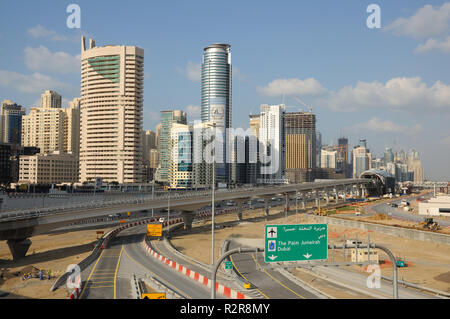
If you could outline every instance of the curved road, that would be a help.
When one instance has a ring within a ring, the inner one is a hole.
[[[267,265],[264,261],[263,255],[259,253],[243,253],[241,254],[235,254],[229,257],[234,267],[241,277],[254,285],[259,293],[267,299],[317,299],[319,297],[303,287],[295,283],[284,276],[279,271],[263,268]],[[237,248],[230,245],[230,249]]]
[[[122,231],[114,238],[103,251],[95,263],[82,272],[82,279],[84,284],[79,298],[88,299],[129,299],[133,298],[133,294],[131,282],[132,276],[141,277],[152,276],[186,298],[191,299],[205,299],[210,298],[210,291],[200,284],[193,281],[182,274],[173,271],[156,259],[150,256],[143,248],[141,244],[145,235],[146,230],[145,225],[130,228]]]

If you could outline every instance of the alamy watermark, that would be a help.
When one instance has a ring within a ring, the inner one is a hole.
[[[71,14],[67,17],[66,23],[67,27],[71,29],[77,28],[81,28],[81,9],[79,5],[77,4],[69,4],[66,9],[66,12]]]
[[[374,29],[374,28],[378,29],[381,28],[381,9],[379,5],[377,4],[371,4],[367,6],[366,12],[370,14],[366,20],[366,24],[369,29]]]

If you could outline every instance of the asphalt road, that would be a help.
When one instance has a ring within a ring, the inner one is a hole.
[[[86,269],[82,274],[82,279],[84,284],[80,295],[81,299],[129,299],[133,298],[133,294],[131,282],[133,275],[139,278],[148,277],[154,277],[179,294],[189,299],[201,299],[210,298],[210,291],[200,284],[193,281],[184,275],[172,270],[155,258],[150,256],[143,248],[141,243],[145,235],[146,230],[145,225],[130,228],[122,231],[113,239],[103,251],[95,263]]]
[[[257,253],[245,253],[241,254],[235,254],[230,257],[234,267],[241,277],[243,277],[246,281],[251,283],[262,296],[267,299],[318,299],[319,297],[303,287],[285,277],[279,272],[275,270],[265,269],[264,268],[267,264],[265,263],[263,254]],[[230,249],[235,248],[230,246]]]
[[[426,216],[425,215],[413,214],[414,213],[404,211],[400,206],[402,198],[400,198],[397,200],[391,201],[391,203],[395,203],[400,207],[396,207],[398,208],[388,206],[386,203],[381,203],[371,206],[374,211],[378,213],[383,213],[400,219],[417,222],[422,222]],[[450,221],[442,219],[438,217],[432,216],[434,221],[438,222],[442,227],[450,227]],[[405,199],[410,202],[416,199],[416,197],[406,198]]]

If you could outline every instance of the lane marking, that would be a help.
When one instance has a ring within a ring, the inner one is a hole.
[[[239,270],[237,267],[235,262],[233,260],[231,255],[230,258],[231,262],[232,260],[233,266],[239,274],[242,277],[248,282],[250,282]],[[258,288],[256,288],[257,291],[267,299],[271,299],[270,297],[265,294]]]
[[[145,269],[155,277],[157,278],[176,292],[178,293],[178,288],[175,287],[163,279],[141,263],[136,260],[128,254],[126,249],[124,249],[124,251],[128,258],[132,259],[131,260]],[[183,294],[181,295],[188,297],[189,299],[193,299],[192,296],[191,296],[183,291]]]
[[[117,275],[120,262],[122,254],[124,248],[123,244],[122,246],[117,263],[115,272],[114,277],[114,299],[116,299],[116,287]]]
[[[81,299],[86,288],[93,273],[94,272],[99,261],[102,257],[103,254],[105,250],[102,250],[102,252],[96,262],[88,277],[84,286],[81,293],[80,294],[79,299]]]
[[[307,299],[305,297],[296,292],[285,285],[280,281],[275,278],[271,275],[263,268],[261,266],[257,261],[253,253],[251,255],[253,259],[254,260],[256,265],[260,266],[260,269],[265,273],[273,280],[291,292],[296,295],[303,299]]]

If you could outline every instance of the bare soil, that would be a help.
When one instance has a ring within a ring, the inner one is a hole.
[[[10,294],[4,298],[26,298],[49,299],[63,299],[68,297],[69,291],[62,287],[51,293],[50,289],[56,279],[66,271],[68,265],[78,263],[89,255],[93,248],[97,240],[96,230],[87,230],[62,234],[40,235],[31,238],[32,244],[28,252],[27,256],[17,261],[13,261],[6,241],[0,241],[0,290]],[[22,275],[32,273],[33,278],[23,280]],[[45,276],[43,281],[39,279],[39,272],[42,268]],[[48,270],[51,270],[51,279],[48,281]]]
[[[407,239],[374,232],[369,232],[337,226],[329,225],[329,243],[342,243],[346,239],[357,237],[365,243],[369,234],[371,242],[382,244],[392,251],[396,257],[405,258],[408,267],[398,269],[399,279],[427,287],[450,292],[449,272],[450,258],[450,245]],[[291,211],[287,222],[282,206],[270,208],[270,216],[266,217],[263,209],[243,212],[243,222],[237,224],[237,217],[234,213],[216,216],[215,223],[223,228],[215,230],[214,240],[215,260],[219,257],[222,241],[230,237],[241,238],[264,239],[264,228],[265,224],[290,223],[315,223],[314,215],[296,214]],[[191,232],[182,231],[173,234],[172,243],[178,250],[187,255],[206,264],[211,263],[211,220],[204,220],[194,225]],[[389,265],[389,258],[380,251],[379,258],[388,262],[381,267],[382,275],[392,277],[392,269]],[[335,287],[331,287],[326,293],[341,298],[353,298],[352,294],[348,292],[344,293]],[[343,260],[342,252],[336,251],[334,257],[336,261]],[[353,266],[348,268],[357,272],[364,273],[363,267]],[[395,224],[401,222],[393,220],[382,220]],[[324,284],[318,286],[323,289]],[[316,277],[315,282],[320,282]]]

